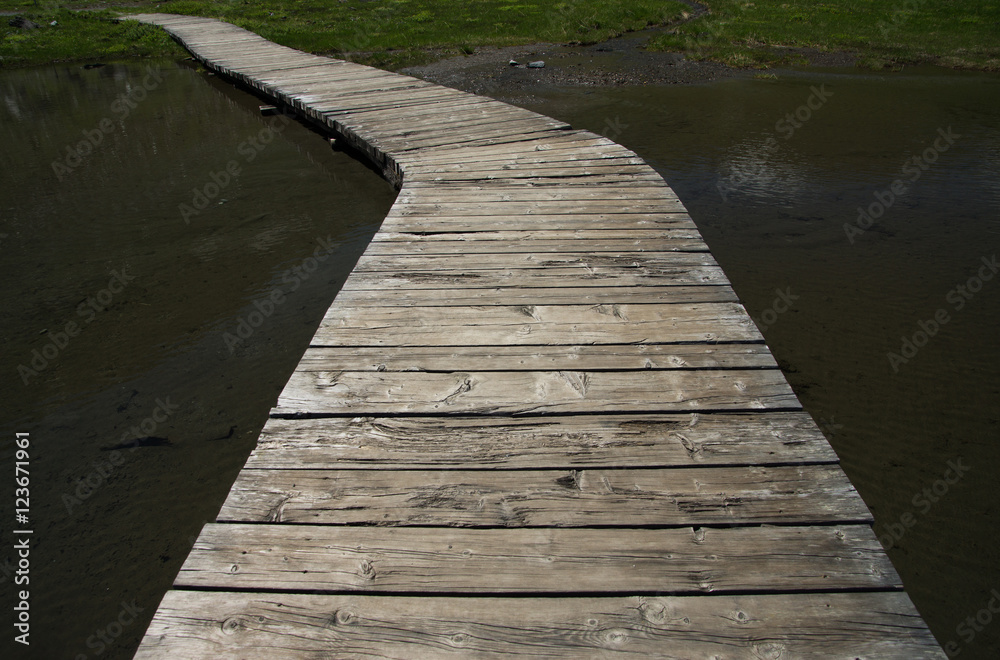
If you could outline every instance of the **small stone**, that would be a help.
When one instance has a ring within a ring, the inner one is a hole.
[[[530,68],[544,68],[546,62],[542,61],[534,61],[536,62],[531,62],[526,65]]]
[[[516,67],[521,65],[516,61],[513,59],[512,58],[509,62],[509,66]]]

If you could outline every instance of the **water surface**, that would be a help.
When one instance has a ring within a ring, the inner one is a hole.
[[[29,432],[31,441],[31,644],[29,658],[129,658],[204,522],[214,518],[278,395],[335,294],[394,200],[395,191],[371,170],[329,147],[325,139],[293,121],[260,115],[257,99],[183,63],[156,62],[148,64],[115,64],[93,69],[71,66],[0,72],[0,134],[6,158],[0,181],[0,307],[3,311],[2,465],[12,467],[13,433]],[[4,478],[3,507],[13,517],[12,479]],[[13,607],[10,577],[1,572],[5,612]]]

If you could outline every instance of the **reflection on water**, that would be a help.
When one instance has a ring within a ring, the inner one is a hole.
[[[995,337],[1000,318],[1000,280],[987,265],[1000,251],[1000,79],[990,75],[910,71],[889,76],[831,72],[779,73],[779,81],[734,80],[696,86],[600,89],[536,89],[504,99],[604,134],[636,151],[666,177],[688,208],[807,409],[829,437],[851,479],[876,517],[876,528],[915,603],[943,645],[953,640],[963,657],[995,658],[1000,650],[1000,623],[970,633],[962,623],[985,607],[1000,584],[1000,502],[995,487],[1000,460],[1000,344]],[[807,113],[799,111],[823,85],[831,95]],[[881,217],[858,224],[859,209],[876,214]],[[773,304],[782,292],[793,301],[790,307]]]
[[[330,148],[319,136],[282,117],[260,117],[257,100],[206,74],[169,62],[84,68],[77,66],[3,72],[0,76],[0,128],[6,161],[0,179],[0,307],[3,311],[2,431],[8,439],[17,431],[31,433],[32,617],[31,657],[129,658],[204,521],[213,519],[279,393],[333,297],[393,201],[396,193],[372,171]],[[12,443],[2,444],[0,463],[11,466]],[[120,631],[115,623],[126,606],[128,624]],[[4,607],[11,611],[13,590],[4,589]]]

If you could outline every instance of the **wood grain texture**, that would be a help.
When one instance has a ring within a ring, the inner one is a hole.
[[[788,462],[836,462],[836,456],[807,413],[801,412],[774,413],[716,413],[712,414],[547,416],[543,418],[466,417],[429,418],[413,417],[367,417],[288,420],[274,417],[267,422],[256,447],[247,461],[246,469],[436,468],[441,469],[482,468],[674,467],[705,465],[762,465]]]
[[[479,371],[606,370],[647,370],[763,368],[778,368],[765,344],[691,344],[657,345],[630,344],[626,345],[595,345],[531,347],[509,346],[472,347],[458,349],[454,347],[308,348],[299,364],[298,371],[427,371],[450,372],[466,369]]]
[[[481,252],[485,253],[532,252],[574,252],[585,246],[585,253],[670,251],[672,243],[680,241],[702,241],[698,230],[687,228],[671,229],[623,231],[611,230],[563,230],[515,231],[507,230],[439,233],[379,231],[366,250],[366,254],[421,254]]]
[[[616,343],[738,342],[763,340],[761,335],[741,305],[725,303],[697,304],[560,306],[533,305],[510,307],[428,307],[373,309],[355,309],[334,305],[328,311],[312,341],[313,346],[442,346],[573,345]],[[363,278],[351,276],[344,288]]]
[[[627,372],[543,371],[456,372],[440,373],[387,372],[296,371],[287,384],[271,414],[285,416],[355,414],[514,414],[616,412],[674,412],[727,410],[796,409],[802,407],[779,370],[663,371],[644,370]]]
[[[634,593],[753,592],[899,588],[899,578],[868,525],[654,529],[558,529],[554,528],[472,529],[436,528],[432,534],[423,528],[211,523],[205,526],[175,581],[176,587],[253,590],[420,593]]]
[[[481,271],[515,271],[513,276],[533,277],[541,274],[521,271],[569,272],[575,269],[579,271],[582,283],[595,277],[607,277],[611,270],[658,277],[679,272],[707,272],[711,269],[719,269],[717,262],[708,252],[689,253],[636,251],[616,253],[587,253],[579,252],[495,254],[457,254],[363,255],[358,261],[354,272],[385,272],[406,274],[412,271],[448,274],[461,273],[477,273]]]
[[[338,304],[357,307],[458,307],[563,305],[614,306],[660,303],[667,299],[673,303],[685,303],[740,302],[735,293],[728,285],[687,286],[683,285],[667,286],[527,287],[511,286],[447,288],[449,278],[427,278],[420,281],[406,280],[411,286],[383,289],[378,287],[378,278],[358,275],[349,280],[337,295]],[[425,288],[432,287],[437,281],[439,288]]]
[[[661,212],[636,214],[595,213],[585,214],[546,214],[542,213],[509,215],[496,214],[483,218],[458,215],[450,216],[431,214],[424,216],[401,216],[389,215],[382,224],[388,231],[401,232],[484,231],[514,231],[613,229],[628,231],[650,229],[694,229],[695,225],[688,215],[682,212]],[[545,181],[540,178],[532,178],[540,185],[545,185]]]
[[[853,521],[872,522],[871,515],[838,465],[815,466],[596,470],[456,471],[434,470],[242,470],[217,519],[221,522],[259,522],[343,525],[348,524],[407,526],[500,527],[672,526],[726,524],[799,524]]]
[[[582,598],[508,598],[398,597],[343,595],[242,594],[176,591],[166,595],[135,660],[153,660],[200,657],[233,660],[265,656],[270,660],[301,660],[322,657],[395,660],[535,658],[599,659],[621,658],[761,660],[768,657],[813,660],[944,660],[944,656],[904,592],[718,596],[650,596]]]

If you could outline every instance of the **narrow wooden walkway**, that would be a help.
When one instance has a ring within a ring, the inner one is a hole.
[[[138,19],[162,25],[209,68],[272,97],[364,152],[402,187],[398,200],[323,321],[214,524],[207,524],[150,626],[136,658],[437,658],[441,657],[844,658],[943,658],[870,528],[871,516],[840,468],[833,451],[794,395],[683,206],[663,180],[632,152],[603,138],[522,109],[400,75],[291,50],[218,20],[146,14]]]

